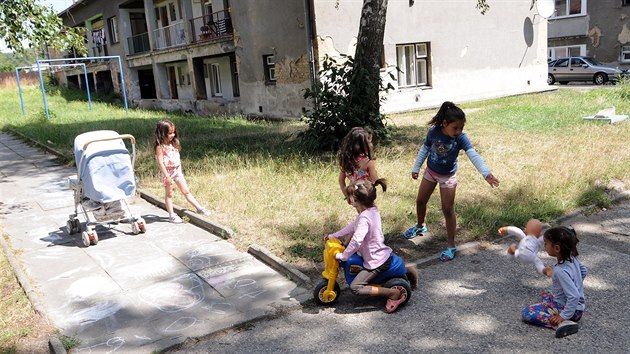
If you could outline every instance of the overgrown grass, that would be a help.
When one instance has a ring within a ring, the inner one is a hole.
[[[213,211],[212,219],[237,231],[233,241],[241,250],[254,243],[265,246],[281,257],[298,265],[321,261],[322,234],[333,231],[349,222],[357,213],[343,201],[337,182],[338,169],[334,153],[310,154],[304,151],[294,136],[306,126],[299,122],[251,122],[242,117],[205,117],[157,111],[131,110],[127,113],[121,107],[96,102],[91,113],[81,94],[62,91],[48,98],[53,118],[48,122],[43,115],[41,93],[36,85],[25,90],[27,116],[22,116],[17,92],[0,90],[0,109],[4,112],[1,127],[14,129],[72,157],[73,137],[83,132],[105,128],[132,134],[139,140],[136,171],[140,178],[140,187],[158,195],[164,195],[151,146],[154,127],[158,119],[169,118],[175,122],[182,136],[184,170],[193,194]],[[456,208],[459,228],[458,241],[494,238],[497,228],[505,224],[522,225],[533,216],[548,221],[576,207],[593,203],[603,206],[611,200],[604,187],[612,180],[628,181],[630,174],[630,151],[627,147],[630,125],[626,122],[614,125],[585,121],[581,118],[613,104],[619,113],[630,113],[627,84],[584,92],[568,90],[491,100],[462,105],[468,116],[466,131],[479,152],[501,182],[499,189],[490,188],[463,154],[460,159]],[[380,194],[377,203],[381,209],[387,241],[400,249],[409,246],[399,242],[401,232],[415,222],[415,200],[418,183],[410,178],[410,172],[418,147],[428,128],[426,124],[436,110],[389,116],[392,142],[376,148],[379,175],[388,179],[389,192]],[[428,221],[441,248],[444,235],[438,190],[430,202]],[[176,204],[187,206],[181,195],[176,194]],[[412,254],[412,248],[401,250]]]
[[[44,320],[37,315],[23,290],[18,283],[11,267],[3,253],[0,254],[0,353],[15,353],[42,352],[47,350],[47,335],[51,333],[52,329],[46,324]]]

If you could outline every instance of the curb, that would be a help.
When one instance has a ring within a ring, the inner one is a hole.
[[[232,238],[235,233],[229,228],[211,221],[206,218],[187,209],[174,205],[173,208],[176,213],[180,216],[186,216],[190,221],[190,223],[214,234],[226,240]],[[165,203],[161,200],[164,198],[159,198],[152,194],[139,189],[137,189],[137,193],[141,196],[140,197],[148,202],[165,210]]]
[[[461,255],[465,255],[474,254],[482,248],[482,244],[478,241],[474,241],[457,246],[457,252]],[[406,263],[408,265],[414,265],[418,268],[425,268],[436,264],[443,263],[449,263],[447,262],[440,262],[439,257],[433,256],[422,258],[415,261]]]
[[[275,255],[263,247],[253,243],[248,249],[248,252],[258,259],[286,276],[293,281],[305,286],[312,286],[312,282],[309,277],[291,265]]]

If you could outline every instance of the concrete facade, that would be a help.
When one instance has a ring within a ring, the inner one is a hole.
[[[278,118],[298,118],[311,103],[303,98],[304,90],[311,87],[324,56],[354,55],[362,5],[362,1],[342,1],[338,3],[322,0],[310,0],[281,2],[270,0],[243,1],[213,0],[142,0],[110,1],[107,5],[93,0],[80,0],[60,14],[67,26],[86,26],[91,51],[122,56],[128,97],[131,104],[139,107],[186,111],[201,114],[240,114]],[[489,12],[482,16],[473,4],[451,2],[389,1],[383,51],[382,77],[396,88],[388,93],[382,108],[384,113],[400,112],[436,106],[447,100],[459,102],[546,90],[547,21],[539,16],[529,1],[515,2],[498,1],[492,4]],[[81,84],[80,71],[68,70],[60,82]],[[111,86],[119,92],[115,78]],[[106,39],[102,42],[94,41],[101,35]]]
[[[571,9],[571,3],[565,5],[561,2],[556,4],[556,13],[549,20],[548,56],[550,59],[571,55],[583,55],[592,57],[601,62],[627,68],[630,68],[630,0],[574,0],[575,6]],[[562,5],[569,7],[563,11]]]

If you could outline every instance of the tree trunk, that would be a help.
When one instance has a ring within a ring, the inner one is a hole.
[[[354,79],[350,82],[351,90],[351,104],[356,105],[355,107],[365,107],[365,113],[373,117],[379,114],[380,108],[380,101],[379,97],[380,87],[380,60],[384,37],[388,0],[364,0],[362,10],[356,50],[354,58]]]

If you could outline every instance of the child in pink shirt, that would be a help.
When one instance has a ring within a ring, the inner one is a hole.
[[[359,180],[347,187],[349,200],[359,213],[356,219],[341,230],[326,236],[325,240],[332,238],[342,238],[351,234],[352,237],[344,252],[336,254],[336,260],[347,261],[352,254],[359,252],[364,259],[363,268],[349,286],[355,295],[381,296],[387,298],[386,312],[390,313],[395,311],[405,299],[405,295],[398,289],[372,286],[368,284],[379,274],[388,270],[391,264],[392,249],[385,244],[382,229],[380,213],[374,203],[376,196],[376,186],[380,184],[384,192],[387,188],[384,180],[378,179],[373,184],[368,180]],[[417,272],[415,267],[407,267],[409,279],[414,286],[417,282]]]

